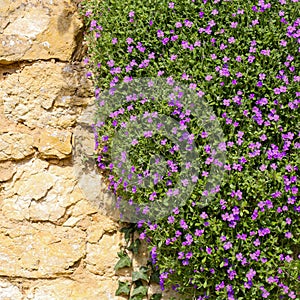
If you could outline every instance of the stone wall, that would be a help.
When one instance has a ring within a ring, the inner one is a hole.
[[[118,224],[102,214],[87,200],[77,184],[72,163],[72,135],[77,119],[87,105],[94,100],[92,84],[86,79],[82,59],[82,38],[83,24],[77,12],[76,3],[62,0],[0,0],[0,198],[0,299],[23,300],[74,299],[125,299],[114,296],[120,274],[115,274],[113,267],[118,259],[117,254],[123,239],[118,231]]]
[[[126,299],[114,296],[119,281],[130,277],[130,270],[115,272],[114,266],[118,260],[117,252],[124,243],[124,237],[118,232],[119,224],[100,212],[98,208],[87,200],[74,175],[74,165],[72,159],[72,136],[78,118],[87,106],[94,101],[92,83],[84,77],[86,72],[82,62],[84,52],[83,41],[83,23],[78,14],[77,1],[65,0],[0,0],[0,211],[0,300],[29,300],[85,299],[89,300]],[[134,261],[135,265],[146,262],[146,250],[141,250],[140,256]]]

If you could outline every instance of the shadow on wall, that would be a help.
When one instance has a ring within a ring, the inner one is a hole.
[[[58,18],[57,25],[58,30],[60,34],[67,32],[71,25],[73,14],[71,11],[64,9]]]

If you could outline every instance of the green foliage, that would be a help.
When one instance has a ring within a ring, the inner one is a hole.
[[[130,283],[128,282],[123,282],[119,281],[119,286],[115,294],[116,296],[123,295],[129,295],[130,293]]]
[[[139,271],[133,271],[132,274],[132,281],[134,282],[139,280],[143,280],[148,282],[149,281],[149,277],[147,273],[148,271],[149,270],[145,267],[141,267]]]
[[[155,293],[157,294],[153,294],[150,299],[151,300],[160,300],[162,298],[162,294],[160,293]]]
[[[131,260],[127,253],[123,252],[118,252],[118,255],[120,259],[117,263],[114,268],[116,271],[122,268],[126,267],[130,267],[132,262],[131,261]]]
[[[111,188],[120,178],[116,170],[110,168],[111,158],[108,151],[102,151],[104,147],[113,148],[113,136],[122,129],[121,123],[130,125],[130,117],[148,112],[172,116],[178,123],[182,120],[180,114],[189,119],[186,123],[188,132],[194,135],[198,155],[194,162],[200,175],[188,201],[169,217],[150,224],[146,223],[138,230],[141,239],[148,239],[153,271],[157,267],[158,271],[149,275],[145,268],[132,274],[134,289],[130,299],[141,299],[147,292],[148,278],[160,284],[162,289],[171,287],[182,295],[182,299],[233,299],[290,298],[300,300],[299,282],[300,228],[299,176],[300,158],[299,68],[300,64],[299,45],[300,6],[298,1],[270,1],[271,6],[258,10],[265,5],[254,1],[208,1],[174,0],[174,8],[170,8],[169,1],[161,0],[138,1],[84,0],[82,4],[82,12],[85,16],[86,28],[85,38],[89,47],[89,65],[93,73],[97,99],[102,91],[110,89],[125,79],[146,77],[155,79],[161,71],[164,78],[171,78],[181,83],[196,85],[195,93],[203,93],[222,128],[226,143],[226,172],[213,201],[204,207],[201,198],[207,182],[205,172],[210,172],[211,165],[205,161],[212,155],[206,150],[207,140],[201,136],[204,130],[193,111],[189,115],[182,111],[176,115],[167,95],[158,102],[129,101],[124,107],[124,113],[108,119],[104,125],[96,128],[99,156],[98,162],[104,175],[116,176],[111,181]],[[135,165],[137,172],[145,172],[156,153],[179,164],[178,171],[172,173],[169,179],[173,182],[178,182],[181,173],[188,176],[189,172],[181,165],[183,153],[169,152],[175,144],[163,134],[158,133],[149,138],[139,137],[136,144],[130,148],[129,158]],[[164,181],[146,188],[142,185],[134,192],[120,184],[112,191],[127,200],[134,199],[134,203],[149,203],[149,198],[154,190],[158,199],[169,190]],[[128,245],[127,249],[137,255],[140,241],[132,236],[137,227],[122,228]],[[115,269],[131,266],[131,260],[123,251]],[[158,294],[151,296],[153,300],[160,299]],[[102,140],[102,136],[109,136],[109,141]],[[133,17],[128,17],[131,11],[135,11]],[[96,117],[103,113],[100,107]],[[110,67],[110,60],[114,60],[114,66]],[[153,52],[156,58],[148,58]],[[171,40],[164,43],[166,37]],[[186,237],[192,237],[189,243]],[[175,26],[178,21],[182,26]]]

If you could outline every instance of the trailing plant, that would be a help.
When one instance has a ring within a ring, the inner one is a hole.
[[[162,291],[169,285],[181,295],[181,299],[300,299],[300,235],[299,166],[300,132],[299,128],[300,80],[300,5],[298,0],[260,1],[218,0],[213,1],[181,0],[171,2],[163,0],[119,0],[83,0],[82,9],[87,28],[85,36],[89,49],[89,57],[84,61],[92,70],[86,74],[95,81],[95,96],[98,109],[94,126],[98,167],[107,178],[109,188],[119,197],[119,206],[125,203],[129,208],[134,204],[143,205],[145,218],[138,221],[136,227],[141,240],[147,240],[152,267],[159,272],[159,280]],[[188,110],[182,105],[181,92],[178,82],[206,101],[214,113],[209,120],[219,122],[225,141],[216,145],[227,154],[224,164],[214,156],[214,146],[210,139],[216,132],[207,130],[204,123],[199,124],[197,105]],[[144,95],[145,89],[136,94],[126,94],[126,89],[117,88],[143,78],[149,78],[149,90],[153,83],[150,78],[162,78],[175,93],[169,93],[167,89],[156,90],[156,101]],[[161,216],[156,220],[147,221],[147,206],[157,202],[164,212],[170,205],[170,199],[178,200],[176,187],[178,183],[183,187],[193,182],[194,188],[183,205],[175,205],[167,216]],[[183,160],[188,150],[172,140],[164,131],[152,131],[145,123],[170,126],[172,122],[160,122],[162,114],[178,123],[170,132],[192,147],[197,157],[190,161]],[[100,121],[104,111],[103,94],[108,91],[112,102],[123,97],[122,106],[112,110],[104,122]],[[205,190],[213,166],[220,165],[226,174],[221,183],[212,185],[211,190]],[[113,142],[119,131],[125,134],[129,130],[130,152]],[[145,278],[142,272],[135,275],[136,285],[132,297],[143,295]],[[126,294],[130,288],[125,282],[119,285],[118,293]],[[119,265],[126,266],[129,262],[122,252]],[[203,203],[203,198],[210,193],[214,195],[211,201]],[[152,175],[151,168],[155,165],[163,168]],[[140,132],[131,130],[139,120]],[[120,154],[118,163],[111,156],[115,152]],[[138,242],[133,241],[129,249],[135,250]],[[189,173],[192,166],[197,171],[196,175]],[[123,171],[130,165],[125,177]],[[138,179],[134,185],[130,178]]]

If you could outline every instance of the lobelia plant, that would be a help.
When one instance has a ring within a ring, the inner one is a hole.
[[[98,109],[94,126],[98,167],[108,180],[108,186],[119,198],[118,206],[123,208],[124,216],[134,203],[144,208],[136,221],[140,239],[148,242],[151,265],[160,273],[159,281],[162,290],[170,286],[181,295],[179,299],[300,299],[300,203],[299,199],[300,99],[300,5],[298,0],[261,1],[210,1],[184,0],[172,1],[156,0],[142,1],[84,0],[81,5],[86,24],[85,37],[89,56],[85,61],[92,70],[86,74],[95,81],[95,95]],[[219,139],[214,126],[210,132],[198,119],[196,113],[198,102],[188,110],[182,103],[183,90],[188,95],[188,90],[206,101],[214,114],[207,114],[207,120],[220,123],[224,140]],[[115,107],[103,122],[104,92],[108,90],[105,100],[114,102],[119,98],[125,99],[120,107]],[[213,166],[219,166],[226,173],[220,185],[213,177],[210,191],[206,189]],[[147,77],[148,87],[134,93],[125,88],[135,80]],[[156,89],[156,99],[152,99],[149,90],[155,81],[150,78],[158,78],[171,88]],[[181,206],[181,197],[189,183],[194,188]],[[158,214],[157,220],[147,219],[152,203],[159,204],[152,214]],[[116,143],[114,137],[121,133],[129,144]],[[195,153],[194,160],[185,160],[184,155],[192,149]],[[226,159],[223,163],[214,149],[226,152]],[[158,212],[171,206],[168,216],[160,216]],[[158,130],[163,127],[171,128],[168,133],[177,137],[172,139],[166,132]],[[202,199],[213,193],[212,200],[204,203]],[[128,287],[124,284],[120,288],[128,293]],[[140,288],[143,293],[132,296],[143,297],[144,289]],[[157,131],[151,130],[155,124]]]

